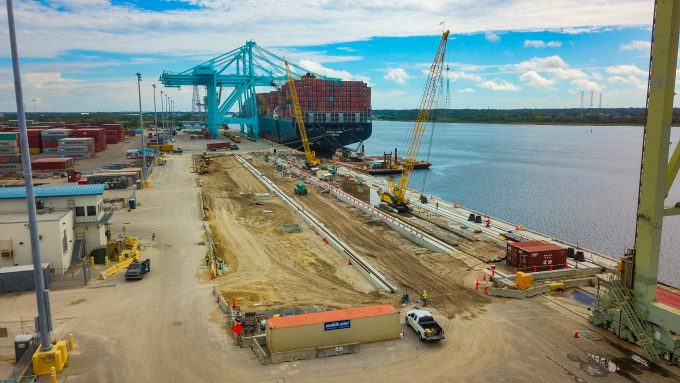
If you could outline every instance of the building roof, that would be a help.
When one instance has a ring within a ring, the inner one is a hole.
[[[54,210],[50,211],[44,210],[42,211],[38,210],[36,217],[38,222],[54,221],[58,221],[62,219],[69,214],[73,214],[73,210],[67,209],[61,210]],[[28,222],[28,213],[25,211],[21,212],[0,212],[0,225],[18,223],[24,223]]]
[[[33,271],[34,269],[32,263],[27,265],[10,266],[6,267],[0,267],[0,274],[8,273],[21,272],[29,271]],[[42,263],[42,267],[43,269],[47,269],[49,267],[49,263]]]
[[[552,251],[563,250],[567,248],[556,244],[543,241],[539,240],[534,241],[516,242],[517,243],[508,242],[509,245],[525,251],[526,252],[537,252]]]
[[[55,197],[64,197],[90,195],[103,195],[105,184],[89,184],[87,185],[52,185],[38,186],[34,188],[34,193],[36,198]],[[24,187],[5,187],[0,189],[0,199],[22,199],[26,198],[26,192]]]
[[[277,317],[268,319],[267,323],[268,327],[273,329],[280,328],[296,327],[313,324],[324,324],[322,323],[344,320],[349,320],[359,318],[392,314],[398,311],[392,305],[376,305],[369,306],[329,311]]]

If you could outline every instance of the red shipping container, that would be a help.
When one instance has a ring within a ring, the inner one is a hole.
[[[31,161],[31,166],[32,170],[38,170],[42,171],[51,170],[65,170],[74,167],[74,162],[72,158],[43,158]]]
[[[564,268],[567,262],[567,248],[562,246],[542,241],[528,241],[524,242],[507,242],[507,261],[508,265],[512,266],[517,270],[532,272],[534,268],[538,271],[544,271],[554,269]]]
[[[42,147],[45,148],[57,148],[58,146],[58,141],[44,141],[46,142],[42,142]]]

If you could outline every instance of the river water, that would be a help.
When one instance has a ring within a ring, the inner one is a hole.
[[[532,229],[611,256],[620,257],[625,249],[633,246],[634,238],[642,138],[642,127],[613,126],[501,125],[497,124],[436,124],[433,130],[428,124],[418,159],[425,159],[429,150],[432,167],[427,171],[416,171],[411,180],[411,187],[439,197],[514,223],[521,223]],[[665,218],[659,280],[680,288],[680,217]],[[406,150],[407,136],[413,123],[374,121],[372,137],[364,143],[366,155],[382,155],[384,151],[399,149],[400,154]],[[669,194],[667,205],[680,201],[679,180]],[[673,147],[680,139],[680,127],[672,131]]]

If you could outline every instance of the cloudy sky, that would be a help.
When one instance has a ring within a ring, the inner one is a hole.
[[[443,20],[452,33],[448,46],[448,75],[452,108],[520,108],[579,107],[584,92],[584,104],[598,106],[601,93],[603,107],[644,107],[653,0],[557,0],[539,1],[517,0],[377,0],[357,1],[335,0],[282,1],[266,0],[14,0],[27,108],[32,113],[34,98],[37,111],[129,111],[137,108],[135,71],[143,74],[144,110],[153,109],[151,86],[163,71],[182,71],[250,40],[309,69],[345,79],[367,80],[372,88],[373,108],[416,108],[428,68],[438,44]],[[0,6],[0,111],[15,112],[5,5]],[[177,110],[191,109],[192,88],[166,90],[175,99]]]

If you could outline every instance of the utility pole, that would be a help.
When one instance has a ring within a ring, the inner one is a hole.
[[[36,123],[38,121],[37,116],[36,100],[35,98],[33,99],[32,100],[34,108],[34,122],[32,123]]]
[[[140,128],[142,132],[142,141],[141,139],[142,155],[142,188],[145,184],[147,179],[147,165],[146,160],[145,139],[145,135],[143,119],[141,97],[141,83],[142,77],[141,73],[136,73],[138,81],[138,86],[139,108]]]
[[[26,121],[17,45],[12,0],[6,0],[8,23],[12,60],[16,103],[17,107],[17,116],[20,132],[19,136],[22,153],[22,162],[25,186],[28,215],[28,226],[30,234],[31,251],[38,313],[38,327],[40,338],[40,350],[44,352],[50,351],[53,347],[50,338],[48,318],[51,317],[48,301],[49,291],[45,289],[45,283],[41,260],[39,235],[37,223],[36,209],[29,147],[28,142]]]
[[[152,86],[154,90],[154,119],[155,123],[156,139],[156,158],[160,158],[160,145],[159,140],[158,121],[157,117],[156,96],[156,84],[153,84]]]
[[[161,123],[163,126],[163,128],[165,128],[164,119],[165,114],[164,113],[164,93],[161,89],[160,93],[161,99]]]
[[[593,100],[594,92],[595,91],[591,90],[590,99],[590,109],[594,108],[593,107]]]
[[[174,107],[174,99],[172,102],[173,122],[172,128],[173,130],[176,126],[176,115]]]
[[[581,91],[581,97],[580,108],[583,109],[584,107],[584,91]]]

